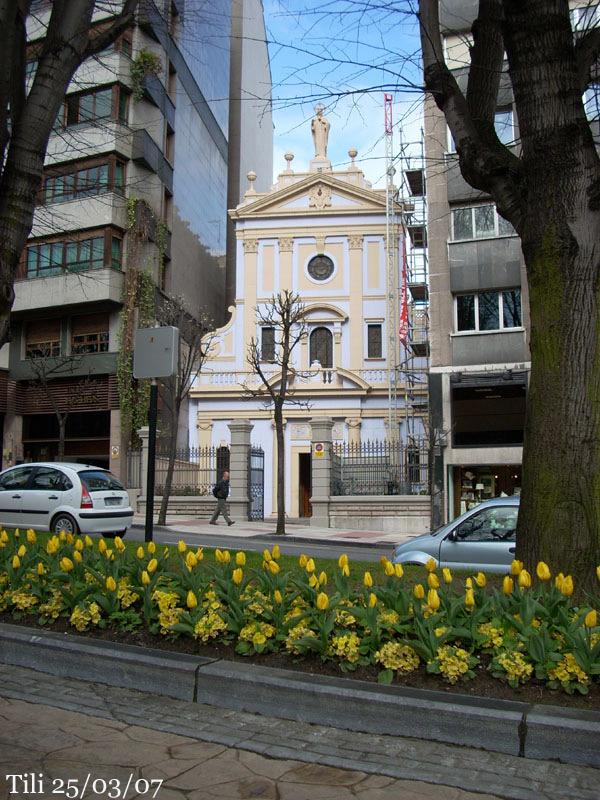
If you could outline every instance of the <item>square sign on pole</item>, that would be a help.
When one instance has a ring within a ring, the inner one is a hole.
[[[178,365],[178,351],[179,329],[171,326],[141,329],[136,332],[134,349],[133,368],[133,374],[136,379],[169,377],[177,373]]]

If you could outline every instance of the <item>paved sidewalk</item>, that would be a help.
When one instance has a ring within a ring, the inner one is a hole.
[[[493,800],[501,797],[522,800],[597,800],[600,773],[597,769],[529,759],[406,738],[355,733],[331,728],[232,711],[106,685],[53,677],[24,668],[0,664],[0,798],[49,796],[70,778],[77,793],[63,796],[80,798],[85,784],[85,797],[139,798],[156,796],[157,800],[209,800],[259,797],[271,800],[352,800],[438,800]],[[164,781],[155,795],[159,779]],[[6,775],[23,775],[8,780]],[[22,783],[29,772],[29,784]]]
[[[317,527],[310,526],[310,520],[304,521],[297,520],[286,522],[286,537],[276,536],[276,520],[256,521],[236,521],[235,525],[229,526],[223,522],[211,526],[208,519],[202,519],[181,514],[167,514],[166,526],[154,525],[155,529],[168,530],[175,534],[198,533],[205,535],[214,535],[216,541],[229,537],[238,537],[273,536],[276,541],[292,541],[323,542],[371,546],[380,545],[390,551],[393,546],[413,537],[397,532]],[[135,513],[133,525],[137,528],[145,528],[145,514]],[[156,515],[153,520],[156,524]]]

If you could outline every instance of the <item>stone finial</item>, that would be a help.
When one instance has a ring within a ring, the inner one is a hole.
[[[289,172],[288,173],[292,172],[291,166],[291,162],[292,162],[294,158],[294,154],[289,151],[285,153],[284,157],[287,163],[287,166],[285,172]]]
[[[256,192],[254,187],[254,183],[257,177],[256,173],[253,171],[249,171],[247,174],[247,178],[250,183],[250,186],[246,193],[247,194],[255,194]]]
[[[348,154],[351,160],[351,163],[349,169],[356,169],[355,159],[358,153],[357,149],[355,148],[351,148],[348,152]]]

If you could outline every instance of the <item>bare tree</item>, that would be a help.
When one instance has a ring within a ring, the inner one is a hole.
[[[45,37],[40,45],[35,77],[28,94],[26,90],[27,58],[27,22],[33,0],[1,0],[0,5],[0,298],[0,346],[9,340],[10,311],[14,300],[14,280],[20,257],[32,226],[36,195],[39,189],[48,140],[69,84],[76,70],[84,60],[107,47],[132,23],[138,0],[124,0],[120,11],[103,24],[94,24],[92,20],[97,3],[92,0],[54,0]]]
[[[260,378],[262,385],[257,391],[246,386],[246,393],[250,396],[263,400],[266,406],[272,406],[276,432],[277,452],[277,519],[276,534],[285,534],[285,447],[284,440],[283,407],[288,403],[309,407],[309,402],[296,398],[291,384],[296,376],[292,358],[294,349],[306,335],[306,325],[304,321],[305,307],[298,296],[287,289],[272,297],[268,303],[256,309],[256,324],[264,333],[262,343],[253,337],[247,347],[247,361],[253,372]],[[278,369],[273,377],[267,376],[268,366]]]
[[[177,450],[177,433],[181,409],[190,392],[192,384],[199,375],[210,351],[214,336],[212,332],[212,319],[201,309],[195,316],[189,313],[182,295],[171,298],[162,298],[156,312],[157,320],[162,324],[179,328],[178,370],[175,376],[161,380],[159,391],[163,412],[167,422],[168,465],[157,524],[164,526],[170,497]]]
[[[84,356],[69,356],[67,357],[59,357],[31,359],[30,363],[31,369],[35,377],[30,379],[29,383],[32,388],[41,388],[50,402],[57,418],[59,434],[57,457],[58,462],[64,460],[65,454],[65,444],[67,420],[73,408],[80,404],[82,400],[89,392],[92,385],[92,380],[89,374],[81,379],[74,388],[71,384],[67,396],[63,399],[56,390],[56,381],[67,376],[72,376],[81,365]]]
[[[468,81],[464,92],[445,62],[440,33],[438,0],[419,0],[425,86],[445,116],[455,141],[462,175],[471,186],[492,195],[500,214],[511,222],[521,238],[530,296],[532,368],[526,415],[522,494],[517,533],[517,556],[531,566],[543,559],[554,569],[577,576],[580,587],[591,589],[596,583],[595,567],[600,561],[600,515],[598,499],[600,480],[600,369],[598,361],[600,313],[598,283],[600,268],[600,161],[581,95],[596,80],[596,62],[600,53],[600,28],[573,32],[567,0],[481,0],[473,27]],[[493,126],[503,69],[510,80],[520,132],[520,146],[516,151],[501,144]]]

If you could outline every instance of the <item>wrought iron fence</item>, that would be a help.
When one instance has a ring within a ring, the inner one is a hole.
[[[428,484],[428,449],[425,441],[415,440],[409,443],[392,441],[351,443],[333,443],[331,495],[374,495],[417,494],[426,492]]]
[[[127,487],[131,489],[138,489],[142,487],[142,452],[141,448],[130,448],[127,452]]]

